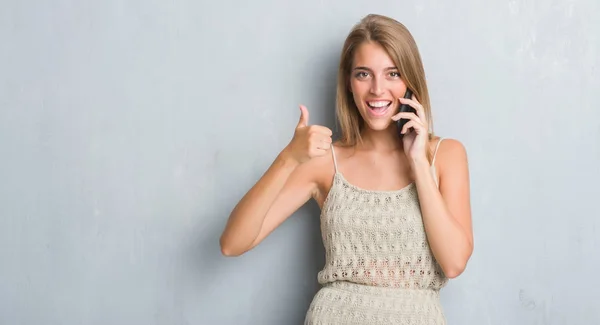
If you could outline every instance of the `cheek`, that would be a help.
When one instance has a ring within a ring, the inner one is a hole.
[[[350,91],[354,94],[357,92],[357,85],[356,81],[355,81],[351,79],[348,83],[348,87]]]
[[[395,88],[393,94],[396,98],[403,97],[404,97],[407,88],[404,82],[400,81],[398,85]]]
[[[356,104],[357,108],[361,109],[364,105],[363,104],[364,94],[360,88],[354,88],[352,92],[352,96],[355,104]]]
[[[351,81],[349,86],[354,98],[358,98],[359,97],[364,96],[365,92],[368,92],[368,86],[366,82],[361,82],[354,80],[352,81]]]
[[[403,98],[404,96],[406,91],[405,89],[401,89],[402,90],[394,91],[392,95],[396,98],[394,99]]]
[[[357,92],[353,91],[352,93],[352,97],[354,101],[354,103],[357,107],[360,110],[362,106],[361,104],[362,102],[361,97]]]

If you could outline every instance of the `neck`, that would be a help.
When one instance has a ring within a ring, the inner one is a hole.
[[[366,127],[361,134],[362,140],[362,144],[358,144],[356,148],[365,150],[388,151],[394,151],[402,149],[402,141],[399,139],[395,128],[390,127],[388,129],[380,131],[375,131]]]

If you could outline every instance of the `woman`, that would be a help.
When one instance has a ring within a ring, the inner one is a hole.
[[[292,140],[281,152],[267,171],[235,207],[220,240],[223,254],[230,256],[240,255],[254,247],[312,197],[321,207],[321,230],[326,253],[326,264],[317,277],[323,286],[312,300],[304,324],[446,324],[439,300],[439,291],[449,279],[462,274],[473,250],[473,238],[471,226],[469,176],[465,148],[458,140],[436,138],[431,131],[431,111],[424,71],[416,44],[408,30],[397,21],[380,15],[367,15],[350,33],[343,47],[338,76],[336,112],[341,126],[341,139],[332,145],[332,131],[324,126],[310,125],[307,107],[300,106],[301,115]],[[401,104],[410,105],[416,112],[398,112]],[[409,122],[399,131],[396,122],[402,118]],[[412,98],[403,99],[408,88],[413,92]]]

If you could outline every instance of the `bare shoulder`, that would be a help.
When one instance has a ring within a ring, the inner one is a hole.
[[[439,181],[439,188],[442,195],[447,201],[451,209],[457,213],[465,216],[470,215],[469,209],[470,185],[470,178],[466,147],[458,140],[450,138],[444,138],[439,144],[437,153],[434,164],[438,173]],[[433,142],[437,145],[439,140]]]
[[[451,170],[457,167],[460,168],[467,165],[467,152],[463,143],[456,139],[450,138],[445,138],[435,137],[430,143],[433,151],[437,150],[435,161],[436,168],[438,168],[441,174],[445,170]]]

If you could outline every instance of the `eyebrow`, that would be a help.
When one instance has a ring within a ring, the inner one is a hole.
[[[367,67],[362,66],[358,66],[353,69],[354,70],[370,70],[368,71],[372,70]],[[398,68],[396,67],[388,67],[383,70],[398,70]]]

